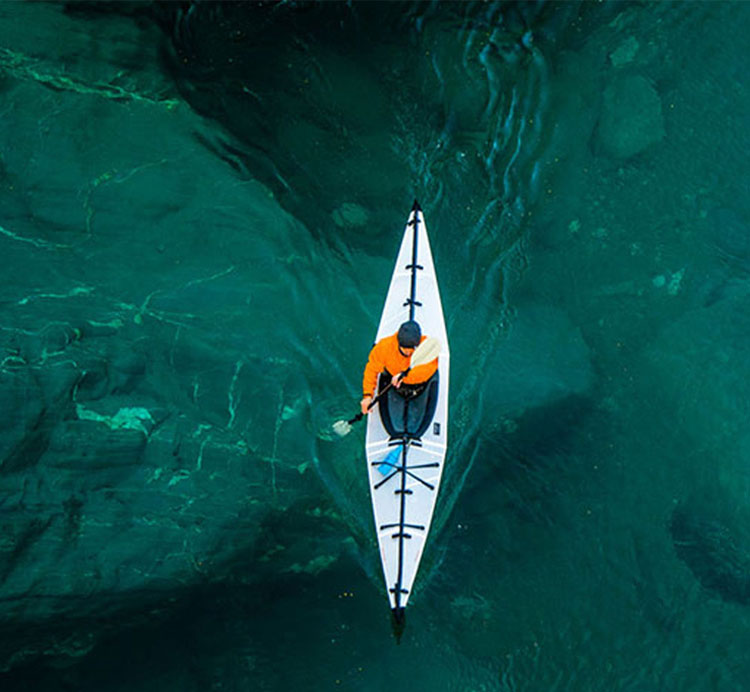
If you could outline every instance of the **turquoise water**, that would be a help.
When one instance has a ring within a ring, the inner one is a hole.
[[[748,50],[750,3],[553,3],[34,5],[0,6],[1,155],[3,376],[10,382],[40,382],[45,404],[34,409],[31,383],[5,409],[2,521],[9,533],[28,515],[66,517],[59,537],[37,526],[2,551],[3,690],[404,690],[740,690],[750,687],[750,478],[747,455],[750,235]],[[406,216],[416,196],[425,210],[452,349],[450,446],[437,513],[400,646],[394,642],[372,529],[360,430],[338,440],[330,424],[356,412],[361,378]],[[13,436],[48,409],[62,411],[43,451]],[[74,456],[84,447],[100,466]]]

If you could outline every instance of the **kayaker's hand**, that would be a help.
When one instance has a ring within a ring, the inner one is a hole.
[[[392,386],[397,389],[400,387],[402,382],[403,376],[402,374],[397,374],[392,377]]]
[[[369,412],[369,406],[372,401],[372,396],[364,396],[360,403],[361,405],[361,411],[363,415],[367,415]]]

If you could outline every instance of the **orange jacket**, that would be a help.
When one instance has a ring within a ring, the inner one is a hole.
[[[386,369],[391,375],[395,375],[409,368],[411,358],[403,356],[399,350],[397,332],[393,335],[383,338],[372,348],[363,376],[363,396],[372,396],[375,392],[378,375]],[[436,372],[438,365],[438,358],[423,365],[414,367],[402,381],[407,384],[416,384],[426,381]],[[420,343],[427,337],[422,335]]]

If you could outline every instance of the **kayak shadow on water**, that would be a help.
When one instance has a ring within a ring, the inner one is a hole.
[[[595,413],[595,402],[586,395],[571,395],[561,400],[508,417],[486,426],[487,432],[483,438],[480,453],[485,463],[481,467],[475,466],[475,476],[472,480],[471,487],[481,486],[491,478],[493,484],[501,484],[507,488],[518,486],[520,497],[530,493],[546,502],[566,490],[560,484],[566,475],[575,471],[571,463],[561,467],[561,460],[572,459],[582,429]],[[535,511],[544,512],[539,505]]]

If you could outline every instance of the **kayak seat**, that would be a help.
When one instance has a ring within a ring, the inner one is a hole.
[[[401,438],[420,439],[433,419],[438,400],[439,372],[435,372],[433,376],[428,380],[424,389],[420,394],[412,398],[407,399],[403,397],[395,390],[391,388],[379,403],[378,407],[383,425],[391,438]],[[382,391],[390,381],[390,377],[380,375],[378,391]]]

